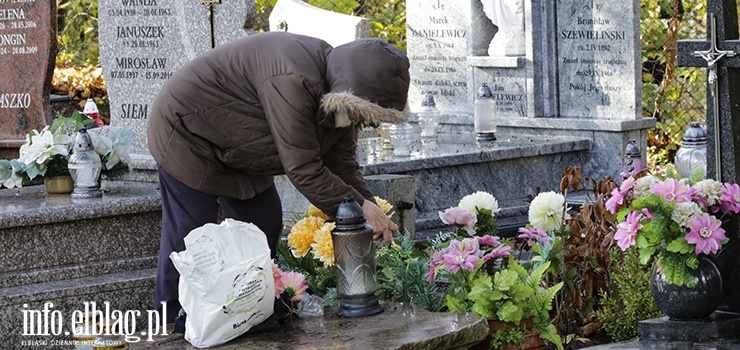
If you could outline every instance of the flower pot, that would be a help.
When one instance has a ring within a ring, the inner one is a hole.
[[[719,305],[722,291],[722,280],[720,272],[713,259],[705,255],[700,255],[698,268],[690,270],[696,284],[691,287],[668,284],[664,273],[658,262],[653,269],[651,280],[651,289],[653,298],[659,310],[673,320],[697,320],[709,317]]]
[[[51,194],[68,194],[74,191],[74,183],[71,176],[56,176],[49,178],[44,178],[44,184],[46,193]]]
[[[539,337],[539,333],[533,332],[535,333],[530,333],[524,334],[523,339],[521,344],[513,344],[501,349],[502,350],[545,350],[545,342]],[[531,320],[523,320],[519,325],[509,322],[503,322],[494,318],[489,318],[487,319],[490,331],[493,332],[505,329],[520,328],[531,328],[533,324],[532,324]],[[482,350],[495,349],[489,346],[492,339],[490,335],[489,335],[480,343],[469,349],[474,350]]]

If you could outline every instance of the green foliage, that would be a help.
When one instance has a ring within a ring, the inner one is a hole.
[[[59,52],[57,56],[57,63],[71,62],[77,65],[85,63],[95,65],[99,64],[98,23],[98,0],[49,0],[57,2],[58,21],[59,19],[57,37],[59,45]]]
[[[547,288],[543,287],[545,275],[551,263],[546,262],[538,266],[529,272],[510,256],[507,268],[496,272],[492,278],[488,275],[480,276],[474,280],[467,298],[473,302],[472,311],[485,317],[494,317],[505,322],[512,322],[518,325],[525,319],[531,319],[534,324],[532,330],[540,333],[540,337],[556,345],[559,349],[563,349],[562,342],[556,328],[549,320],[549,312],[552,308],[552,304],[558,291],[563,287],[563,281]]]
[[[506,324],[504,324],[504,329],[493,332],[491,334],[490,349],[503,349],[515,345],[522,345],[523,341],[524,335],[528,333],[529,331],[523,328],[511,327],[513,328],[508,328]]]
[[[429,257],[425,252],[415,249],[413,240],[408,232],[400,235],[391,244],[381,247],[376,253],[375,262],[378,270],[377,277],[379,285],[376,295],[380,300],[388,300],[398,302],[410,303],[419,305],[430,311],[440,311],[443,299],[437,285],[429,284],[426,277],[428,270]]]
[[[602,309],[594,313],[602,324],[605,331],[611,336],[614,341],[622,341],[637,338],[637,321],[659,317],[663,315],[655,305],[651,295],[650,286],[651,267],[640,264],[636,250],[628,249],[622,256],[616,248],[611,251],[613,264],[611,274],[613,281],[610,293],[606,291],[601,292]]]

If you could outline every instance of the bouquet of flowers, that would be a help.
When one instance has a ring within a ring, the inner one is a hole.
[[[445,294],[445,307],[452,312],[472,312],[490,319],[513,323],[540,334],[540,338],[552,342],[558,349],[562,349],[562,343],[554,325],[549,322],[549,312],[552,308],[552,303],[562,284],[546,287],[544,281],[546,271],[550,265],[549,261],[539,264],[522,264],[512,256],[515,244],[497,236],[497,225],[494,215],[499,209],[495,197],[485,192],[476,192],[461,199],[458,205],[438,213],[444,224],[453,225],[453,233],[447,237],[442,237],[443,242],[433,242],[433,252],[428,275],[430,283],[444,282],[448,285]],[[559,202],[560,208],[551,207],[557,200],[552,201],[548,193],[535,200],[530,208],[530,220],[538,226],[523,228],[518,238],[540,242],[548,235],[540,229],[550,229],[553,221],[562,222],[558,219],[563,213],[564,200]],[[526,327],[524,321],[533,321]],[[494,340],[498,337],[494,331]]]
[[[281,244],[278,244],[277,251],[285,264],[291,269],[304,274],[309,290],[313,294],[324,295],[336,285],[336,276],[333,268],[335,264],[334,257],[334,248],[331,234],[336,226],[325,213],[313,205],[309,205],[302,218],[291,227],[287,241],[287,248]],[[384,213],[389,216],[393,214],[391,204],[379,197],[375,197],[375,201]]]
[[[617,188],[613,190],[611,198],[607,202],[607,209],[613,213],[617,213],[617,230],[613,237],[623,251],[635,245],[640,253],[640,262],[645,265],[657,252],[659,257],[657,264],[666,272],[666,282],[670,284],[691,286],[694,282],[689,270],[698,267],[698,254],[717,254],[728,240],[726,233],[722,226],[722,217],[727,214],[740,212],[740,186],[734,183],[722,183],[710,179],[702,180],[696,176],[680,179],[669,171],[668,177],[664,179],[649,175],[637,178],[629,177]]]
[[[26,143],[22,145],[19,151],[19,158],[14,160],[0,160],[0,185],[8,188],[21,187],[25,184],[37,184],[41,178],[69,175],[67,164],[74,140],[74,134],[81,128],[87,128],[96,151],[100,157],[103,165],[101,174],[111,178],[121,175],[129,171],[129,145],[135,134],[128,126],[114,130],[108,126],[97,128],[93,120],[75,111],[71,117],[57,117],[52,125],[44,128],[40,131],[32,130],[26,135]]]

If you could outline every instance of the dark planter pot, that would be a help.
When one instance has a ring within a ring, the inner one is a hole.
[[[709,317],[719,305],[722,291],[722,279],[718,268],[712,258],[704,255],[699,255],[699,267],[690,272],[696,284],[691,287],[674,285],[666,283],[666,276],[656,262],[652,273],[651,284],[652,295],[658,309],[673,320],[697,320]]]

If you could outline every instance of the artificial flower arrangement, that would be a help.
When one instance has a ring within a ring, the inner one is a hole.
[[[453,312],[472,312],[485,317],[532,328],[523,331],[539,332],[539,337],[554,344],[559,349],[563,350],[562,341],[554,325],[549,322],[549,314],[555,296],[562,286],[562,282],[549,287],[544,283],[545,275],[551,263],[535,258],[532,262],[522,263],[513,256],[515,244],[497,236],[497,224],[494,216],[499,210],[498,203],[494,196],[485,192],[476,192],[461,199],[457,205],[439,213],[442,222],[453,226],[453,232],[447,237],[439,237],[433,244],[428,276],[430,283],[446,283],[445,308]],[[535,199],[530,208],[530,221],[538,226],[523,228],[518,238],[533,244],[537,242],[546,247],[548,234],[541,230],[547,227],[563,213],[564,201],[553,200],[549,193]],[[522,341],[523,330],[511,329],[492,332],[491,346],[502,347]],[[530,320],[532,325],[525,325]]]
[[[109,178],[114,178],[129,171],[129,145],[135,134],[128,126],[114,130],[108,126],[98,128],[93,120],[75,111],[71,117],[57,117],[51,126],[44,127],[41,131],[33,130],[27,134],[26,141],[19,150],[19,158],[14,160],[0,160],[0,185],[7,188],[22,187],[23,185],[36,184],[45,178],[69,175],[67,161],[71,152],[75,133],[81,128],[87,128],[96,151],[101,159],[102,167],[101,174]]]
[[[719,252],[728,239],[722,225],[722,220],[725,215],[740,212],[740,186],[735,183],[722,183],[709,179],[702,180],[699,174],[682,179],[670,168],[665,178],[642,174],[625,179],[620,186],[612,191],[611,197],[607,202],[607,209],[612,213],[617,213],[617,230],[613,237],[623,251],[635,245],[639,250],[641,263],[646,265],[657,252],[659,258],[656,263],[666,273],[666,282],[674,285],[691,287],[695,282],[689,271],[698,267],[700,254],[712,255]]]
[[[311,204],[303,215],[291,228],[287,238],[287,249],[283,244],[278,244],[277,251],[286,269],[297,271],[305,275],[309,293],[313,295],[324,296],[335,291],[336,281],[333,239],[331,234],[336,226],[325,213]],[[393,215],[393,207],[385,200],[376,196],[375,201],[383,212],[389,216]],[[330,294],[329,299],[337,296]]]

